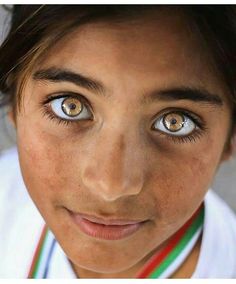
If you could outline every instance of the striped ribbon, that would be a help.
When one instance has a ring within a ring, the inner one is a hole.
[[[55,238],[51,232],[45,224],[40,239],[35,252],[28,276],[27,278],[34,279],[46,279],[48,275],[50,264],[51,259],[52,255],[56,242]]]
[[[135,278],[168,278],[179,268],[190,253],[195,245],[201,233],[203,228],[204,214],[204,208],[203,203],[192,217],[177,231],[166,246],[162,250],[158,252],[152,257],[138,274]]]
[[[166,246],[162,250],[158,252],[151,258],[137,275],[135,278],[168,278],[180,267],[192,250],[196,243],[203,229],[204,213],[204,206],[202,204],[192,217],[177,231]],[[55,247],[56,242],[55,238],[45,224],[35,252],[28,276],[27,278],[40,279],[46,279],[48,276],[52,254]]]

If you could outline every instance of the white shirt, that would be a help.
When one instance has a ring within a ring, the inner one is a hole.
[[[43,219],[28,194],[21,175],[16,147],[4,152],[0,157],[0,171],[1,175],[0,180],[0,257],[1,261],[0,270],[0,278],[27,278],[30,267],[43,227],[45,223]],[[215,193],[210,188],[204,199],[205,211],[202,242],[198,262],[194,273],[191,278],[236,278],[236,216],[226,203]],[[57,241],[51,258],[50,267],[48,278],[62,278],[67,279],[76,277],[65,254]]]

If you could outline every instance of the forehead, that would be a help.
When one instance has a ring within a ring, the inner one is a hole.
[[[139,16],[116,21],[108,20],[95,21],[78,27],[74,32],[69,34],[60,40],[47,54],[39,67],[48,67],[55,66],[81,72],[85,74],[102,80],[106,86],[113,88],[121,84],[141,88],[146,89],[154,87],[175,87],[181,85],[195,86],[204,87],[210,91],[225,94],[226,92],[226,87],[220,75],[215,68],[209,52],[204,47],[199,36],[194,31],[184,12],[173,7],[161,9],[158,7],[152,11],[147,11]]]

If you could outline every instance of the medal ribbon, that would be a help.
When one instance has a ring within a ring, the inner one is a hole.
[[[56,243],[56,241],[53,235],[46,225],[47,224],[45,224],[41,234],[41,236],[36,249],[30,269],[29,273],[27,278],[34,279],[46,279],[48,274],[48,269],[49,271],[51,257]]]
[[[192,217],[176,232],[165,247],[152,256],[135,278],[168,278],[177,270],[189,255],[196,243],[203,229],[204,215],[204,205],[202,204]],[[56,242],[55,238],[45,224],[35,252],[28,276],[27,278],[39,279],[43,279],[47,278],[52,255]]]
[[[204,214],[204,206],[202,205],[189,220],[176,232],[167,245],[161,251],[156,253],[152,257],[138,274],[135,278],[167,278],[171,276],[181,265],[190,253],[197,241],[201,233],[203,228]]]

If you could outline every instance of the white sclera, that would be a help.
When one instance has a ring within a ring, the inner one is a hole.
[[[83,107],[81,112],[76,116],[70,116],[65,114],[62,109],[62,105],[63,101],[67,98],[63,97],[61,98],[57,98],[51,101],[50,103],[52,110],[55,114],[57,116],[63,119],[68,120],[81,120],[88,119],[92,116],[91,115],[87,108],[83,103],[78,100],[78,104],[79,103],[83,104]]]
[[[174,135],[177,136],[185,136],[189,134],[196,128],[196,124],[189,118],[187,116],[183,115],[184,119],[183,127],[178,131],[168,131],[166,127],[165,126],[163,121],[164,117],[162,116],[156,120],[155,124],[154,125],[155,129],[157,129],[168,134]]]

